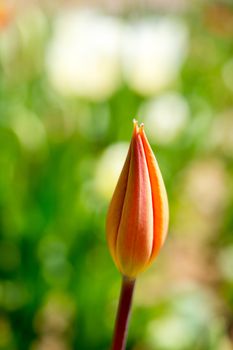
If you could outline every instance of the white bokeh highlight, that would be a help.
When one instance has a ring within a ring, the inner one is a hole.
[[[190,113],[189,107],[187,102],[185,98],[181,95],[177,93],[173,92],[169,92],[147,102],[143,104],[139,112],[139,114],[144,121],[146,126],[146,130],[149,138],[152,142],[163,144],[167,144],[175,140],[180,134],[184,129],[189,119]]]
[[[188,50],[188,29],[184,22],[179,19],[162,16],[155,16],[134,21],[125,21],[119,17],[112,17],[93,10],[75,8],[58,15],[54,24],[53,34],[48,45],[46,56],[46,67],[49,79],[54,88],[64,96],[76,96],[96,101],[107,99],[120,87],[123,80],[135,92],[143,96],[151,96],[169,86],[178,76]]]
[[[143,19],[127,25],[124,41],[123,64],[124,62],[124,76],[129,86],[138,93],[144,96],[150,96],[166,87],[177,77],[181,66],[186,56],[188,45],[188,31],[186,26],[182,21],[164,17],[158,17],[160,18]]]
[[[46,65],[49,79],[56,90],[58,90],[61,94],[71,96],[77,96],[93,100],[102,100],[107,98],[113,94],[121,82],[120,53],[122,26],[121,21],[115,18],[104,16],[94,12],[78,9],[61,13],[58,17],[54,26],[54,34],[49,44],[46,59]]]
[[[100,158],[97,164],[95,175],[94,183],[96,191],[105,199],[108,201],[111,199],[125,161],[128,152],[129,144],[122,142],[118,142],[107,147],[100,157]]]

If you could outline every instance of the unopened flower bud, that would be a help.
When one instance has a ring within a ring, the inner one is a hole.
[[[157,162],[145,134],[143,124],[138,126],[138,122],[134,121],[134,129],[127,157],[111,201],[107,216],[106,228],[108,245],[113,259],[116,265],[122,274],[130,278],[135,278],[139,273],[147,268],[154,260],[163,244],[167,234],[169,213],[167,196],[162,176]]]

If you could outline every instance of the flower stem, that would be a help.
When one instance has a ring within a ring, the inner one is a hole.
[[[123,277],[122,282],[120,298],[118,308],[117,314],[113,339],[111,350],[124,350],[125,348],[128,328],[128,324],[130,313],[132,302],[133,293],[135,284],[135,279],[133,280],[126,277]]]

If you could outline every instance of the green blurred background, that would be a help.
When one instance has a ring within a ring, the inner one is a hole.
[[[132,121],[134,117],[145,124],[145,129],[160,165],[169,196],[171,218],[168,238],[160,255],[152,267],[138,278],[127,350],[233,350],[233,69],[233,2],[203,2],[183,0],[133,2],[117,1],[86,2],[48,1],[0,1],[0,350],[109,350],[120,287],[120,276],[110,257],[105,238],[105,219],[107,207],[126,154],[132,131]]]

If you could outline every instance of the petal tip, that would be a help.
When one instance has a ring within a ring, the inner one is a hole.
[[[138,121],[135,119],[133,119],[134,128],[133,131],[134,134],[138,134],[139,130]]]
[[[141,134],[144,130],[144,123],[141,123],[139,127],[139,131]]]
[[[134,129],[134,134],[141,134],[144,130],[144,123],[142,123],[139,125],[138,126],[138,121],[135,119],[133,119]]]

